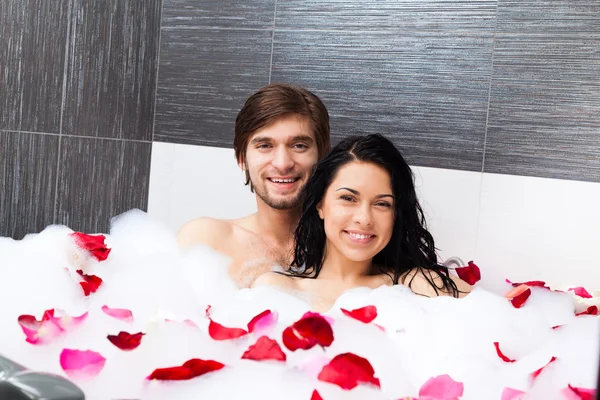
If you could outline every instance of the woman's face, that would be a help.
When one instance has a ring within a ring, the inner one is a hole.
[[[324,226],[327,239],[326,246],[328,257],[335,251],[338,255],[355,262],[369,261],[385,247],[391,239],[395,217],[394,198],[389,174],[384,168],[372,163],[354,161],[340,168],[317,208],[320,216],[324,221]]]

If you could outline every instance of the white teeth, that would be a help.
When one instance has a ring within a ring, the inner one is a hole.
[[[366,239],[371,237],[373,235],[367,235],[352,233],[348,232],[349,235],[354,238],[359,239]]]
[[[292,183],[296,180],[294,179],[279,179],[273,178],[271,179],[273,182],[280,183]]]

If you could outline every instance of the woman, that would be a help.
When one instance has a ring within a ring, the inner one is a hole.
[[[441,295],[464,296],[472,287],[450,274],[447,268],[438,264],[432,235],[426,229],[424,216],[417,199],[411,170],[392,142],[377,133],[363,137],[351,137],[340,142],[316,167],[304,190],[302,215],[295,231],[295,246],[292,264],[287,272],[271,272],[259,277],[253,286],[270,285],[310,294],[313,309],[326,311],[345,290],[360,286],[374,288],[384,285],[405,284],[418,294],[431,297]]]

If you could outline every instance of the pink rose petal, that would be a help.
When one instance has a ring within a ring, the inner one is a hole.
[[[266,310],[254,317],[248,324],[248,332],[254,332],[258,336],[260,336],[267,332],[276,322],[278,318],[278,314],[269,310]]]
[[[547,366],[556,361],[556,357],[552,356],[548,363],[542,367],[535,371],[531,374],[532,379],[536,379]]]
[[[104,367],[106,359],[100,354],[96,352],[88,350],[80,350],[68,349],[64,348],[60,355],[60,365],[70,379],[87,379],[92,378],[98,375]]]
[[[463,395],[464,387],[463,383],[454,381],[449,375],[445,374],[436,377],[432,377],[422,385],[419,391],[419,397],[424,400],[457,400]]]
[[[26,337],[26,342],[33,344],[45,344],[51,341],[62,333],[63,331],[54,319],[50,319],[39,321],[36,320],[34,316],[28,315],[22,315],[18,317],[18,322]]]
[[[500,400],[521,400],[523,399],[526,392],[506,387],[503,391]]]
[[[596,396],[596,389],[588,389],[584,388],[574,387],[569,384],[568,387],[561,390],[561,394],[568,400],[595,400]]]
[[[106,314],[117,319],[127,322],[132,322],[133,320],[133,315],[131,311],[126,309],[114,308],[109,308],[109,307],[105,305],[100,309]]]
[[[586,289],[582,287],[574,287],[576,288],[571,288],[567,290],[572,291],[576,294],[574,295],[576,295],[583,298],[592,298],[592,296],[588,293]]]
[[[57,309],[55,312],[56,322],[62,330],[66,330],[74,328],[78,326],[85,321],[88,316],[89,312],[86,312],[81,315],[77,317],[72,317],[68,315],[62,310]]]
[[[323,355],[318,355],[311,358],[304,362],[299,366],[302,371],[310,377],[316,379],[323,368],[325,366],[329,364],[331,360]]]
[[[66,330],[71,329],[82,323],[88,316],[87,312],[77,317],[68,316],[64,311],[60,310],[49,309],[45,311],[40,322],[33,315],[22,315],[18,317],[18,322],[26,337],[26,341],[32,344],[44,344],[49,342],[60,335]]]

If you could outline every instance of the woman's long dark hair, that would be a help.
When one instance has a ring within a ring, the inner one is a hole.
[[[395,211],[394,227],[390,241],[373,259],[373,264],[380,272],[388,275],[396,285],[408,272],[414,270],[423,275],[436,291],[440,290],[458,297],[458,289],[450,277],[447,268],[438,264],[433,237],[426,228],[426,221],[415,191],[412,171],[398,150],[391,141],[378,134],[371,134],[366,136],[346,138],[333,148],[331,152],[316,165],[312,174],[304,189],[303,198],[302,214],[294,234],[295,238],[294,256],[288,273],[296,277],[316,278],[320,273],[325,256],[326,237],[323,220],[318,215],[317,206],[322,200],[329,186],[340,168],[353,161],[368,162],[382,167],[389,173],[394,197]]]

